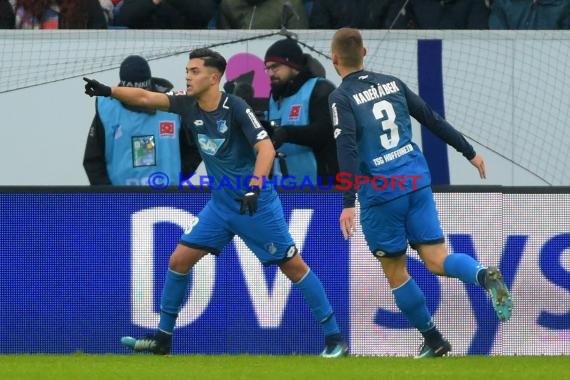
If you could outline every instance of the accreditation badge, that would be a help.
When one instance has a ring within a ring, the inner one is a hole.
[[[133,167],[152,166],[156,166],[156,150],[155,137],[152,135],[148,135],[144,136],[132,136],[132,147]]]

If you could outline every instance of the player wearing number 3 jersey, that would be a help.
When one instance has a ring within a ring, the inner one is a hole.
[[[369,249],[380,262],[392,290],[397,306],[411,323],[424,336],[424,343],[418,357],[437,357],[446,355],[452,348],[437,329],[427,308],[424,295],[406,269],[406,252],[408,244],[417,251],[428,270],[437,275],[457,278],[464,282],[480,285],[488,291],[499,319],[505,321],[511,317],[512,301],[499,269],[492,267],[484,267],[472,257],[463,253],[448,254],[430,186],[431,182],[429,170],[423,154],[412,140],[411,115],[439,137],[464,155],[477,169],[481,178],[485,178],[484,161],[463,136],[396,77],[364,70],[363,59],[366,54],[360,31],[344,27],[334,34],[331,49],[332,61],[338,74],[342,77],[342,84],[329,95],[329,104],[334,127],[340,171],[350,174],[354,178],[362,175],[377,179],[376,183],[367,183],[356,189],[352,188],[344,191],[344,208],[340,217],[340,226],[345,239],[352,235],[354,227],[356,190],[360,205],[360,221]],[[402,181],[391,187],[381,182],[385,178],[412,178],[416,181]]]

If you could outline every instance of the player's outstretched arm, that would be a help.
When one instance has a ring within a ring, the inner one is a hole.
[[[90,96],[110,96],[128,105],[166,111],[169,109],[170,102],[167,95],[138,88],[128,87],[113,87],[107,86],[93,79],[83,78],[86,83],[85,86],[85,93]]]

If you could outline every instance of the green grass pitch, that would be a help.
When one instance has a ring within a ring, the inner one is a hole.
[[[200,355],[182,355],[165,357],[148,355],[96,355],[75,354],[71,355],[0,355],[0,379],[6,380],[47,379],[61,380],[70,379],[138,379],[160,380],[175,379],[230,379],[313,380],[417,379],[427,380],[454,379],[559,379],[568,378],[570,371],[570,358],[562,356],[497,356],[493,357],[477,356],[416,360],[411,358],[391,357],[350,357],[339,359],[323,359],[319,357],[308,356]]]

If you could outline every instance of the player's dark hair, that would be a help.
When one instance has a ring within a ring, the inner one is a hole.
[[[190,52],[189,59],[202,59],[204,62],[204,66],[208,67],[212,67],[219,71],[221,77],[224,73],[226,68],[227,63],[224,57],[219,53],[207,48],[199,48]]]

